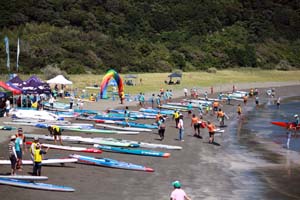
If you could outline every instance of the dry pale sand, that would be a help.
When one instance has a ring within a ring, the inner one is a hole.
[[[261,191],[263,187],[257,177],[250,170],[254,168],[278,167],[265,161],[258,160],[251,152],[247,155],[239,155],[238,149],[239,145],[235,139],[237,127],[242,123],[236,119],[235,113],[238,102],[233,102],[234,105],[224,105],[223,109],[232,117],[226,122],[229,126],[225,128],[225,133],[216,137],[216,142],[220,143],[220,146],[208,144],[208,134],[206,129],[202,129],[203,140],[192,137],[192,130],[190,126],[190,120],[185,113],[185,142],[177,141],[178,133],[171,118],[167,120],[167,128],[165,140],[160,142],[156,133],[142,133],[138,135],[114,135],[74,133],[65,131],[64,135],[81,135],[87,137],[114,137],[156,143],[161,143],[173,145],[181,145],[184,150],[177,151],[165,150],[171,154],[171,158],[161,158],[137,156],[104,152],[101,156],[147,166],[155,169],[154,173],[141,172],[107,168],[78,164],[68,164],[64,166],[43,166],[43,175],[50,177],[47,183],[71,186],[77,190],[73,193],[65,193],[33,190],[0,185],[1,200],[21,198],[25,200],[37,198],[48,199],[71,199],[75,200],[88,199],[114,200],[119,199],[129,200],[168,199],[172,188],[170,183],[175,180],[180,180],[186,192],[194,199],[260,199]],[[277,96],[300,96],[299,82],[275,83],[262,83],[236,84],[237,88],[241,90],[248,88],[259,88],[261,99],[267,98],[265,92],[266,88],[275,87]],[[127,103],[121,106],[118,102],[101,101],[96,103],[85,104],[87,109],[94,109],[103,110],[107,108],[130,106],[135,106],[136,102]],[[0,159],[7,159],[7,149],[8,137],[13,132],[7,131],[0,131],[1,137]],[[70,152],[55,150],[49,150],[47,158],[57,158],[69,156]],[[46,130],[23,126],[26,133],[47,134]],[[232,84],[215,87],[215,92],[232,90]],[[254,99],[250,99],[248,105],[242,108],[246,112],[254,107]],[[10,171],[9,166],[0,166],[0,173],[5,174]],[[22,174],[27,174],[31,172],[31,166],[25,166]],[[206,115],[204,119],[209,119],[217,123],[215,117]],[[173,96],[178,97],[182,96],[183,91],[176,91]],[[66,143],[65,145],[84,146],[88,145]],[[1,118],[2,123],[8,119]],[[28,152],[24,157],[29,158]],[[210,88],[203,88],[203,91],[207,90]]]

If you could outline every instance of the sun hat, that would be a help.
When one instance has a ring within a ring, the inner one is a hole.
[[[10,138],[11,140],[16,139],[16,136],[14,135],[13,134]]]
[[[295,118],[298,117],[298,114],[295,114],[294,116]]]
[[[172,182],[172,185],[176,188],[180,188],[181,187],[181,183],[179,181],[176,181]]]
[[[34,141],[38,141],[40,139],[38,137],[34,137]]]

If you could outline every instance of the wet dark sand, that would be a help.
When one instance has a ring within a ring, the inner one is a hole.
[[[215,140],[220,146],[208,144],[208,134],[206,129],[201,129],[204,139],[199,139],[192,136],[193,132],[190,126],[190,120],[185,116],[185,131],[184,142],[177,141],[178,134],[173,121],[168,119],[165,141],[159,142],[157,134],[143,133],[136,135],[124,135],[120,136],[112,135],[63,132],[64,135],[80,135],[88,137],[114,137],[156,143],[163,143],[173,145],[181,145],[184,149],[179,151],[164,150],[171,153],[171,158],[161,158],[137,156],[124,154],[109,153],[105,152],[99,155],[91,154],[84,154],[93,156],[106,157],[142,165],[153,168],[155,172],[151,173],[108,168],[78,164],[67,164],[63,166],[43,166],[42,174],[49,177],[48,183],[72,186],[77,190],[72,193],[52,192],[26,189],[0,185],[1,200],[21,198],[25,200],[37,198],[58,200],[63,199],[96,199],[111,200],[120,199],[131,200],[168,199],[172,188],[170,183],[175,180],[180,180],[186,192],[194,199],[300,199],[300,195],[297,189],[299,185],[299,170],[295,170],[299,166],[299,162],[292,158],[299,157],[297,152],[290,152],[273,143],[266,142],[261,145],[262,141],[250,136],[250,140],[245,134],[238,134],[242,126],[243,120],[237,120],[235,112],[238,102],[233,102],[234,105],[224,105],[223,109],[230,115],[230,120],[225,122],[227,126],[224,134],[216,136]],[[276,88],[277,95],[283,96],[300,95],[299,85]],[[71,152],[50,149],[45,158],[59,158],[68,156]],[[8,140],[0,146],[0,159],[6,159]],[[24,127],[26,133],[47,134],[46,130]],[[254,108],[254,99],[249,99],[248,105],[243,107],[244,114]],[[10,166],[0,166],[0,172],[4,174],[10,171]],[[25,166],[22,174],[28,174],[32,171],[32,166]],[[215,117],[205,115],[205,119],[211,119],[217,124]],[[256,145],[256,149],[248,149],[249,143]],[[87,146],[82,144],[74,144],[65,142],[66,145]],[[240,142],[244,136],[245,144]],[[261,94],[261,99],[265,98],[265,94]],[[243,119],[247,120],[246,113]],[[25,158],[30,158],[26,153]],[[8,135],[12,133],[3,133]]]

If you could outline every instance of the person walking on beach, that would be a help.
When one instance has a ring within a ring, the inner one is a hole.
[[[225,123],[224,122],[225,118],[225,114],[220,107],[217,113],[217,119],[218,119],[220,123],[220,127],[224,127]]]
[[[161,142],[164,138],[164,135],[166,127],[165,120],[162,115],[161,117],[160,115],[158,122],[158,133],[160,137]]]
[[[248,97],[248,95],[246,93],[243,97],[244,106],[245,105],[247,105]]]
[[[5,111],[6,117],[9,117],[9,113],[11,108],[10,100],[8,98],[5,103]]]
[[[16,137],[17,136],[13,135],[10,137],[10,141],[8,147],[9,154],[9,158],[11,163],[11,175],[16,175],[16,170],[17,160],[17,156],[15,148],[15,143]]]
[[[42,163],[43,157],[42,159],[42,155],[47,153],[49,149],[49,146],[45,151],[41,149],[41,144],[39,143],[36,144],[36,149],[34,151],[34,162],[33,171],[33,175],[37,176],[41,176]]]
[[[69,103],[70,105],[70,109],[74,108],[73,107],[74,101],[74,96],[72,95],[71,94]]]
[[[183,115],[181,114],[180,113],[178,125],[179,133],[179,140],[183,142],[184,141],[183,138],[184,134],[184,130]]]
[[[292,133],[292,132],[294,128],[292,123],[290,123],[287,128],[287,137],[286,148],[289,149],[290,145],[290,141]]]
[[[209,121],[207,123],[207,127],[209,134],[209,142],[210,144],[214,143],[214,136],[216,128],[214,124]]]
[[[294,124],[295,122],[295,126],[294,129],[293,127],[295,134],[298,128],[299,130],[300,126],[300,119],[298,115],[299,114],[295,114],[294,116],[295,120]]]
[[[197,118],[195,114],[193,114],[191,120],[191,127],[194,127],[194,135],[192,136],[202,138],[200,135],[200,126],[198,116]]]
[[[170,200],[191,200],[191,199],[186,193],[182,188],[181,190],[181,183],[179,181],[175,181],[171,183],[173,184],[171,185],[175,188],[174,189],[171,193],[170,198]]]
[[[51,95],[50,94],[49,103],[50,106],[53,110],[55,98]]]
[[[178,128],[178,124],[180,115],[179,110],[175,110],[173,114],[173,118],[175,121],[175,127]]]
[[[242,110],[241,106],[242,105],[238,104],[237,112],[239,120],[241,118]]]
[[[259,98],[257,94],[255,97],[255,102],[257,108],[259,105]]]

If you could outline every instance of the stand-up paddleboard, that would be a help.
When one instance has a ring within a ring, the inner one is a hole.
[[[41,143],[42,147],[54,149],[64,150],[71,151],[81,152],[88,153],[102,153],[102,151],[98,149],[90,148],[81,147],[65,146],[49,144],[47,144]],[[31,142],[26,142],[27,145],[31,145],[33,143]]]
[[[107,158],[98,158],[85,156],[73,154],[69,156],[72,158],[74,158],[78,159],[78,163],[90,164],[93,165],[102,166],[106,167],[123,169],[130,170],[142,171],[149,172],[153,172],[155,171],[151,168],[146,167],[141,165],[138,165],[130,163],[119,161]]]
[[[8,131],[12,130],[16,130],[16,128],[11,126],[0,126],[0,130],[10,130]]]
[[[79,142],[91,144],[98,144],[111,146],[128,147],[139,147],[139,145],[135,143],[133,144],[127,141],[111,138],[86,138],[79,136],[63,136],[65,135],[61,136],[61,137],[63,141],[75,142]],[[24,135],[28,138],[32,138],[37,137],[40,139],[50,140],[54,140],[53,136],[45,135],[27,134]]]
[[[226,131],[223,129],[215,129],[215,133],[224,133]]]
[[[14,179],[0,178],[0,184],[8,185],[18,187],[34,189],[45,190],[53,191],[70,192],[74,192],[75,190],[74,188],[65,186],[49,184],[32,182],[31,181],[21,180]]]
[[[139,155],[145,156],[162,157],[166,158],[170,157],[170,153],[168,153],[156,151],[141,149],[133,149],[118,147],[106,146],[95,144],[94,143],[94,147],[95,147],[104,151],[120,153],[128,154]]]
[[[48,177],[46,176],[31,176],[27,175],[29,176],[23,175],[0,175],[0,178],[13,179],[20,180],[35,181],[41,181],[48,180]]]
[[[294,122],[278,121],[273,121],[271,122],[274,126],[275,125],[282,127],[287,128],[291,125],[289,124],[292,124],[292,127],[295,128],[296,128],[296,123]],[[300,127],[297,127],[297,130],[300,130]]]
[[[146,108],[142,108],[138,111],[142,112],[147,113],[157,114],[158,112],[163,115],[173,115],[174,111],[172,110],[164,110],[160,109]]]
[[[155,129],[158,129],[158,126],[157,125],[147,124],[140,123],[130,122],[120,121],[116,121],[115,124],[116,124],[127,127],[127,126],[139,128]]]
[[[42,164],[59,164],[72,163],[77,162],[77,159],[68,158],[64,158],[62,159],[46,159],[42,160]],[[6,165],[11,164],[11,161],[9,160],[0,160],[0,165]],[[22,164],[25,165],[32,165],[33,163],[33,161],[31,160],[22,160]]]
[[[153,130],[145,128],[128,127],[124,127],[116,126],[105,124],[98,123],[98,124],[95,125],[98,126],[99,126],[104,128],[116,130],[129,131],[147,132],[151,132]]]
[[[71,131],[82,132],[91,133],[95,133],[112,134],[139,134],[139,132],[133,131],[123,131],[111,130],[107,130],[91,128],[64,128],[64,130]]]

